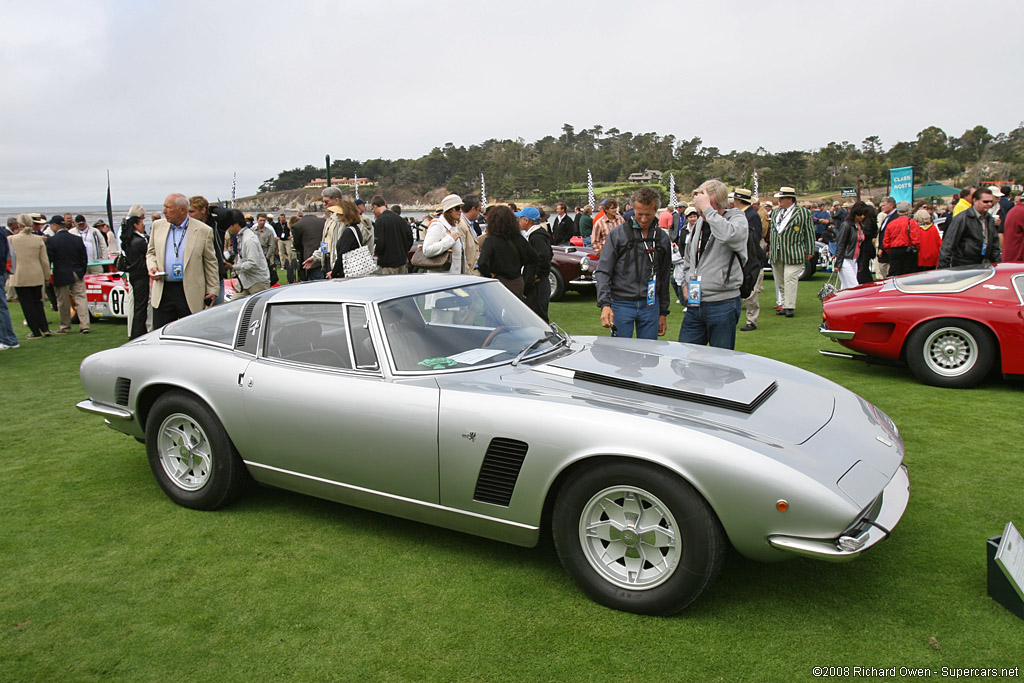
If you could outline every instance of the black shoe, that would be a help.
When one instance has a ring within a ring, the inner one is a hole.
[[[758,329],[756,325],[752,323],[747,323],[744,327],[740,328],[740,331],[743,332],[755,330]]]
[[[784,309],[784,314],[787,318],[791,318],[794,317],[794,310],[792,309]]]

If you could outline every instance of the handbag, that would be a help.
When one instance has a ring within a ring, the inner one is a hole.
[[[839,274],[839,269],[834,269],[826,282],[819,291],[817,295],[822,304],[827,299],[839,291],[837,287]]]
[[[450,270],[452,259],[452,250],[448,250],[436,256],[430,257],[423,255],[422,244],[417,246],[417,248],[411,260],[411,265],[420,269],[435,269]]]
[[[374,261],[368,247],[364,245],[349,251],[342,254],[342,263],[345,277],[356,277],[376,274],[377,270],[377,265]],[[347,228],[353,231],[358,241],[360,240],[359,234],[352,225]]]

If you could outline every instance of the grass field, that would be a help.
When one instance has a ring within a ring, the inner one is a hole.
[[[796,318],[774,316],[770,279],[759,330],[738,335],[738,349],[786,361],[830,378],[875,403],[895,420],[905,438],[912,490],[909,508],[892,537],[855,562],[835,565],[801,559],[765,566],[730,553],[720,576],[701,600],[677,618],[651,618],[611,611],[587,600],[562,571],[549,539],[533,550],[511,546],[275,490],[259,489],[230,508],[208,514],[171,504],[154,482],[141,445],[73,408],[84,397],[77,370],[86,354],[124,342],[124,326],[109,321],[93,324],[93,332],[23,342],[20,349],[0,352],[0,678],[11,680],[541,680],[545,681],[810,680],[813,667],[930,667],[938,678],[940,667],[1014,667],[1024,664],[1024,622],[986,596],[985,539],[1001,532],[1007,520],[1024,527],[1024,497],[1021,490],[1022,386],[993,378],[976,390],[944,390],[921,385],[906,371],[821,357],[819,281],[802,284]],[[552,318],[573,334],[602,334],[593,295],[571,293],[551,308]],[[669,319],[669,339],[677,335],[682,309],[675,307]],[[19,305],[10,305],[18,334],[25,336]]]

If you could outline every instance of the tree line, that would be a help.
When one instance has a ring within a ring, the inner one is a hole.
[[[722,152],[719,148],[705,145],[699,136],[683,139],[651,132],[636,134],[598,125],[577,131],[571,124],[563,124],[561,136],[548,136],[536,141],[493,139],[467,147],[446,144],[417,159],[336,159],[331,162],[331,178],[358,176],[367,178],[384,187],[403,186],[422,194],[441,186],[462,195],[479,189],[479,174],[484,172],[489,195],[510,198],[538,195],[551,200],[577,195],[590,169],[595,183],[625,182],[631,173],[652,169],[663,171],[663,185],[668,186],[671,171],[681,192],[686,192],[707,178],[716,177],[731,185],[750,186],[756,170],[761,187],[774,189],[782,185],[793,186],[801,193],[833,190],[843,186],[887,184],[889,168],[914,166],[916,182],[952,179],[965,185],[983,180],[1019,178],[1024,167],[1024,121],[1010,132],[993,135],[980,124],[955,137],[932,125],[919,132],[914,140],[898,142],[887,150],[878,136],[868,136],[858,145],[847,141],[833,142],[813,151],[794,150],[772,153],[761,147],[755,150]],[[296,189],[325,174],[325,167],[311,165],[284,171],[260,185],[259,192]]]

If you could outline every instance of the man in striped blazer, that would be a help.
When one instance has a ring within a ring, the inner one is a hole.
[[[798,280],[806,261],[815,257],[813,223],[811,213],[805,208],[796,205],[796,193],[793,187],[783,187],[774,195],[779,201],[779,207],[772,211],[770,222],[770,257],[776,288],[781,291],[782,309],[778,314],[793,318],[797,299]]]

